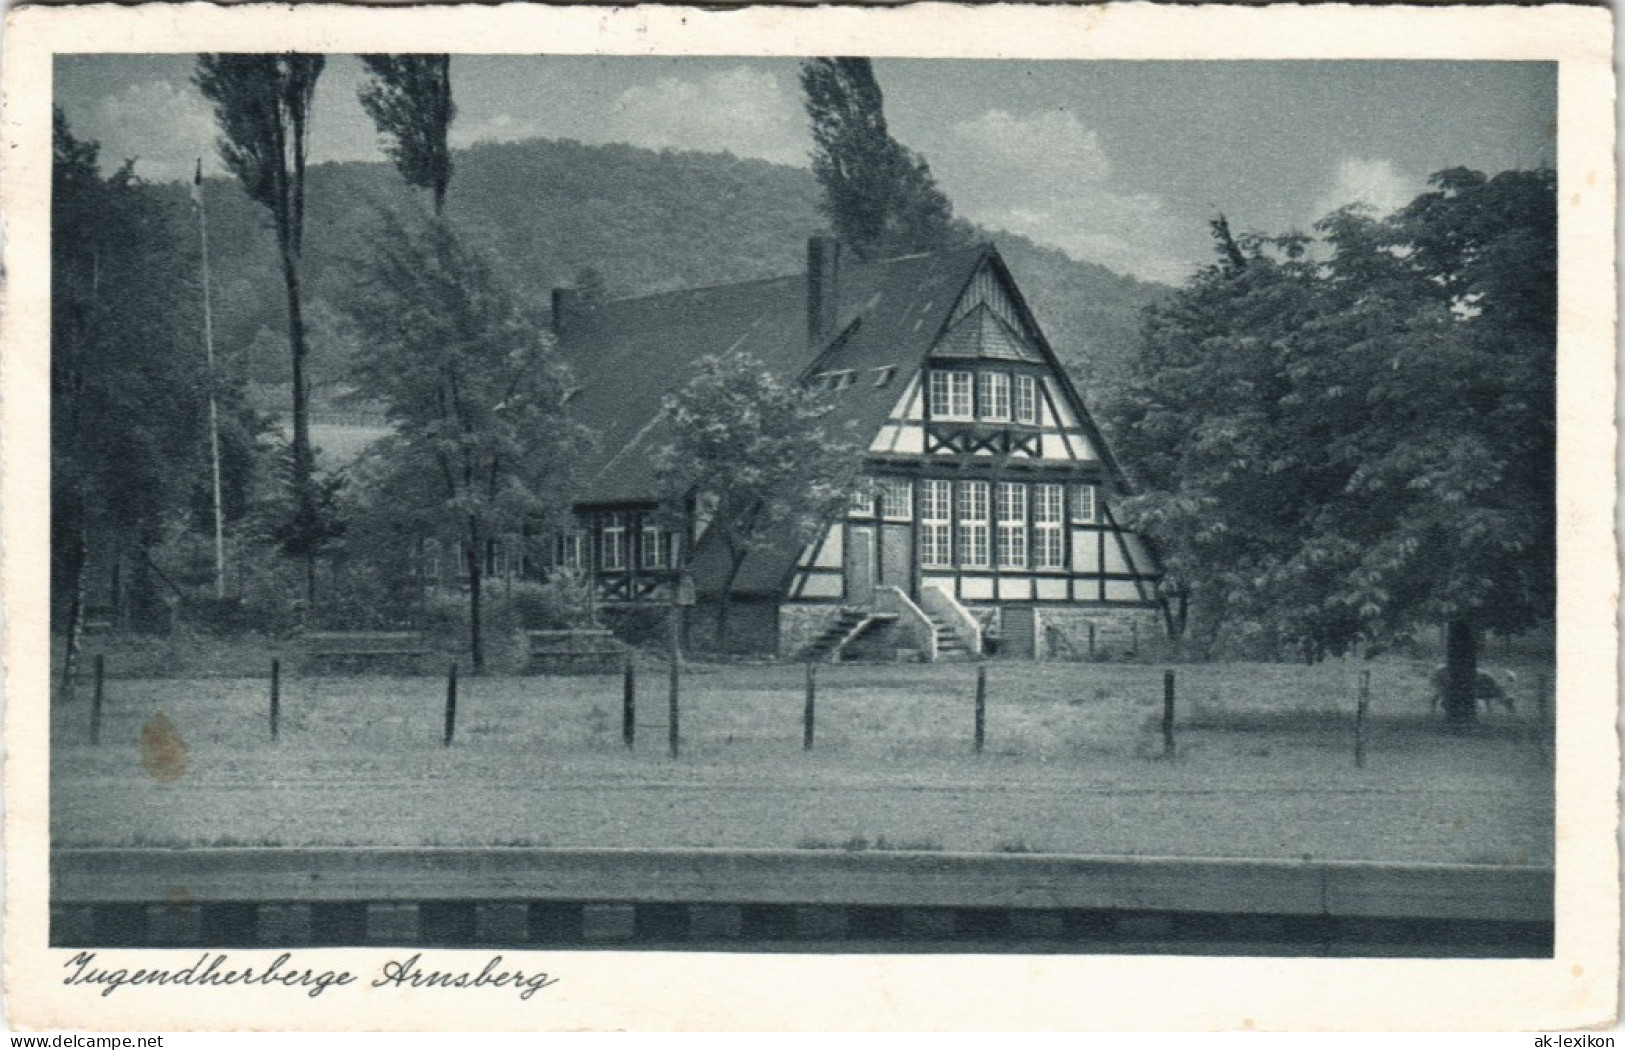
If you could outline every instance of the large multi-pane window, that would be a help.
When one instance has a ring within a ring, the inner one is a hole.
[[[920,485],[920,527],[921,563],[927,566],[943,567],[952,565],[950,482],[941,480],[925,480]]]
[[[1038,421],[1038,405],[1037,380],[1033,375],[1017,374],[1014,378],[1014,412],[1015,422],[1036,425]]]
[[[956,485],[957,515],[958,562],[960,566],[970,568],[984,568],[988,566],[988,495],[989,483],[984,481],[962,481]]]
[[[979,418],[990,421],[1007,422],[1011,417],[1011,377],[1008,372],[978,372],[978,393],[980,404]]]
[[[907,521],[912,519],[912,487],[909,480],[894,478],[885,478],[880,481],[881,507],[883,517],[888,520]]]
[[[972,384],[972,373],[968,371],[946,370],[935,369],[930,372],[930,411],[933,418],[944,419],[973,419]]]
[[[999,483],[997,487],[997,500],[998,522],[997,545],[998,565],[1003,568],[1026,568],[1028,559],[1027,504],[1027,486],[1020,483]]]
[[[602,533],[601,567],[606,570],[624,570],[628,563],[628,541],[627,514],[617,512],[605,515]]]
[[[1059,484],[1036,484],[1033,490],[1033,563],[1035,569],[1058,569],[1064,567],[1064,552],[1063,541],[1064,487]]]
[[[1097,520],[1096,492],[1094,485],[1084,484],[1073,487],[1072,522],[1080,524],[1094,524]]]

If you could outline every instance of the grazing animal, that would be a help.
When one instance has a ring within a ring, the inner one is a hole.
[[[1477,672],[1473,698],[1488,711],[1498,702],[1507,712],[1515,712],[1516,700],[1492,674],[1481,670]],[[1447,682],[1447,667],[1439,664],[1429,678],[1432,687],[1431,706],[1436,712],[1444,698]],[[1509,681],[1516,681],[1516,674],[1508,670],[1505,674]]]

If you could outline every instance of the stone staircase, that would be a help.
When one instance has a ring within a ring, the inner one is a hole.
[[[927,618],[931,623],[936,638],[937,660],[966,660],[974,657],[951,627],[940,617],[928,613]]]
[[[874,629],[896,622],[899,618],[895,613],[875,612],[863,608],[843,607],[837,616],[816,639],[802,651],[799,658],[804,661],[823,660],[840,660],[845,648]]]

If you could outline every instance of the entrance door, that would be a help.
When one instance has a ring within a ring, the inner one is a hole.
[[[874,530],[870,527],[850,527],[845,550],[846,601],[856,605],[869,605],[873,602],[876,573]]]

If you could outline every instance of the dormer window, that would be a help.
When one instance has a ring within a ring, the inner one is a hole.
[[[973,419],[972,386],[972,373],[968,371],[950,370],[933,370],[930,374],[930,411],[933,418],[968,420]]]
[[[1076,524],[1093,524],[1097,522],[1097,509],[1096,490],[1094,485],[1084,484],[1073,487],[1073,495],[1071,521]]]
[[[1038,409],[1037,380],[1033,375],[1017,374],[1014,378],[1014,414],[1016,423],[1035,425],[1038,423]]]
[[[1011,377],[1008,372],[982,372],[978,374],[978,392],[980,404],[980,415],[982,419],[995,422],[1008,422],[1011,418]]]

